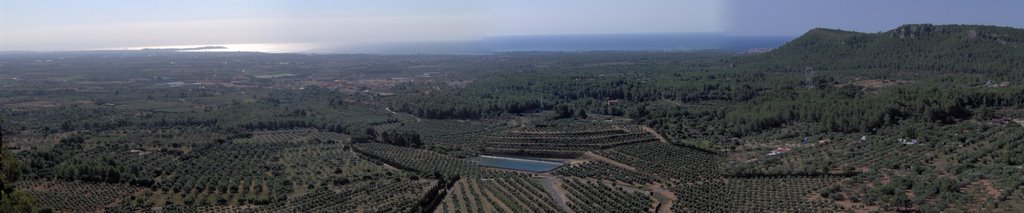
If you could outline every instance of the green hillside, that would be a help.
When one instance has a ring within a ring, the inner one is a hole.
[[[769,53],[739,60],[744,66],[791,70],[799,70],[806,66],[827,70],[844,69],[881,69],[933,71],[982,72],[1005,71],[1018,71],[1024,67],[1024,30],[1006,27],[971,25],[943,25],[915,24],[902,26],[889,31],[876,33],[864,33],[820,28],[811,30],[800,37]]]

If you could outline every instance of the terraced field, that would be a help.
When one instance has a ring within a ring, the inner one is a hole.
[[[563,187],[567,192],[569,198],[568,203],[571,208],[576,212],[651,212],[654,210],[652,204],[652,199],[646,192],[640,191],[628,191],[620,187],[612,187],[595,181],[570,178],[563,181]]]
[[[25,189],[40,205],[46,206],[59,211],[97,211],[109,206],[114,205],[128,198],[132,194],[143,189],[125,184],[91,183],[82,182],[52,181],[26,181],[19,184],[19,188]]]
[[[837,182],[841,177],[787,177],[765,178],[729,178],[698,183],[682,184],[671,189],[680,198],[671,209],[676,212],[816,212],[841,211],[840,207],[829,202],[816,201],[809,198],[819,190]]]
[[[723,159],[718,155],[690,148],[655,142],[648,142],[646,143],[634,144],[617,147],[600,151],[596,153],[609,159],[634,167],[640,172],[664,178],[669,178],[681,181],[713,180],[719,178],[721,174]]]
[[[632,144],[658,141],[656,137],[634,126],[608,125],[591,127],[591,125],[571,125],[573,126],[532,128],[512,130],[485,138],[485,152],[499,154],[505,154],[551,156],[567,156],[578,155],[585,151],[597,150]]]
[[[458,181],[435,211],[439,213],[474,212],[556,212],[560,211],[549,194],[544,191],[539,184],[525,178],[498,178],[494,179],[465,179]]]
[[[288,202],[268,207],[260,210],[270,212],[346,212],[356,210],[363,212],[411,212],[420,208],[420,201],[433,187],[437,187],[437,182],[433,180],[401,181],[386,180],[353,183],[340,190],[334,190],[327,188],[316,188],[303,195],[289,199]]]
[[[454,175],[472,177],[492,177],[517,176],[514,173],[489,170],[469,161],[453,157],[426,150],[388,145],[379,143],[364,143],[354,145],[357,151],[388,164],[405,169],[421,172],[431,173],[436,172],[446,175]]]
[[[584,163],[561,167],[551,173],[555,175],[587,178],[619,181],[634,184],[645,184],[657,181],[657,177],[643,173],[624,168],[618,167],[602,161],[590,161]]]

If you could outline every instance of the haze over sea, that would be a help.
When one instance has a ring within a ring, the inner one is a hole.
[[[487,54],[499,52],[544,51],[563,52],[586,51],[688,51],[716,49],[730,51],[744,51],[754,49],[775,48],[792,39],[792,36],[728,36],[716,33],[649,33],[647,34],[603,34],[581,35],[544,35],[487,37],[481,40],[463,41],[405,42],[350,46],[327,43],[266,43],[244,44],[204,44],[150,47],[131,47],[118,49],[169,48],[186,48],[206,46],[221,46],[225,49],[206,49],[186,51],[225,52],[247,51],[278,53],[302,53],[383,54]]]

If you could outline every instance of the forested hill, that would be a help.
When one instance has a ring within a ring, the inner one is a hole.
[[[1024,29],[992,26],[970,25],[943,25],[915,24],[902,26],[886,32],[872,33],[864,33],[820,28],[811,30],[800,37],[771,52],[760,55],[740,58],[735,61],[739,65],[752,68],[799,71],[808,66],[823,70],[850,69],[876,69],[932,71],[981,72],[1008,71],[1024,71]]]

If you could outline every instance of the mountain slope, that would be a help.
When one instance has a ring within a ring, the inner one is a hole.
[[[889,31],[877,33],[864,33],[827,29],[813,29],[796,39],[771,52],[741,60],[740,63],[757,67],[791,70],[801,70],[805,66],[812,66],[818,69],[834,70],[839,69],[878,69],[977,72],[1010,71],[1024,70],[1024,30],[1005,27],[970,25],[942,25],[917,24],[903,26]]]

